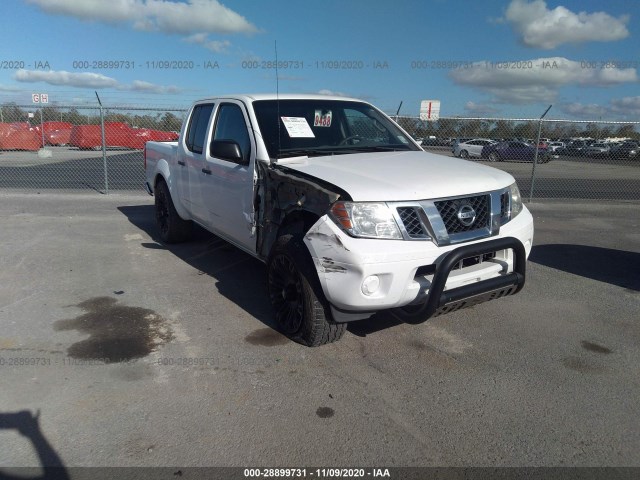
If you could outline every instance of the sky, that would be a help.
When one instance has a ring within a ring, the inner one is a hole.
[[[3,0],[0,18],[0,104],[10,102],[31,106],[33,93],[47,94],[49,105],[97,105],[96,91],[105,106],[187,108],[195,99],[233,93],[315,93],[350,96],[369,101],[388,113],[418,116],[422,100],[440,100],[442,117],[538,118],[549,105],[554,105],[546,118],[591,120],[640,121],[640,0],[482,0],[327,0],[310,2],[286,0]]]

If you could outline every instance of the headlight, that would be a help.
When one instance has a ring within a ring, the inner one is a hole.
[[[392,239],[402,239],[402,235],[395,221],[391,211],[385,203],[365,203],[343,202],[336,202],[331,209],[331,214],[334,221],[350,234],[356,237]]]
[[[523,209],[523,205],[521,195],[517,183],[513,183],[509,188],[510,189],[511,207],[511,219],[515,218]]]

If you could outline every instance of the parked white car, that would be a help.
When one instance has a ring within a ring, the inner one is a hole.
[[[453,150],[453,152],[456,157],[467,158],[480,158],[481,156],[483,147],[489,145],[496,143],[494,140],[488,139],[478,138],[455,144]]]
[[[565,148],[566,144],[563,142],[557,141],[555,142],[549,142],[548,145],[547,150],[551,157],[555,158],[559,158],[559,154],[558,150],[561,149]]]
[[[564,142],[550,142],[548,145],[548,151],[553,153],[557,150],[566,146]]]

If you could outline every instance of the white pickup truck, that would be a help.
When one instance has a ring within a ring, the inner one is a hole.
[[[519,292],[524,285],[526,261],[532,247],[533,218],[523,203],[513,176],[500,170],[455,158],[424,152],[405,131],[378,109],[360,100],[316,95],[226,95],[197,101],[190,109],[177,142],[148,142],[144,153],[147,191],[155,197],[155,212],[161,240],[168,243],[187,240],[194,222],[266,263],[269,295],[278,330],[299,342],[313,347],[340,339],[349,321],[366,319],[378,311],[389,310],[404,322],[421,323],[432,316]]]

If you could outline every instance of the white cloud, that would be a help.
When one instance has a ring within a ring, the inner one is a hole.
[[[466,111],[472,114],[477,115],[486,115],[498,113],[497,109],[489,105],[476,103],[472,101],[468,101],[464,107]]]
[[[629,15],[624,15],[616,18],[604,12],[587,13],[583,12],[575,13],[562,6],[549,10],[544,0],[535,0],[530,3],[526,0],[512,0],[505,13],[505,18],[520,36],[523,43],[530,47],[545,49],[552,49],[562,44],[569,43],[575,44],[594,41],[615,41],[625,38],[630,35],[626,25],[629,21]]]
[[[127,90],[137,92],[161,94],[176,94],[182,91],[179,87],[175,86],[165,86],[157,85],[146,81],[134,80],[130,86],[126,85],[122,85],[118,88],[122,90]]]
[[[218,53],[226,53],[231,45],[231,44],[228,40],[221,41],[212,41],[204,42],[203,46],[213,52]]]
[[[71,16],[84,20],[115,24],[120,23],[132,24],[137,30],[156,31],[177,34],[192,34],[201,32],[226,34],[231,33],[255,33],[259,30],[241,15],[226,7],[216,0],[189,0],[185,2],[165,0],[26,0],[48,13]]]
[[[183,90],[175,86],[162,86],[139,80],[135,80],[129,85],[121,83],[116,79],[99,74],[87,72],[70,73],[65,71],[43,70],[18,70],[14,75],[14,79],[19,82],[26,83],[36,83],[40,82],[56,86],[64,86],[99,89],[104,88],[114,88],[120,90],[161,94],[172,94],[179,93]]]
[[[626,97],[619,99],[615,99],[611,100],[611,110],[616,113],[620,114],[627,115],[636,119],[640,117],[640,96],[633,97]]]
[[[57,86],[61,85],[85,88],[106,88],[118,86],[118,81],[110,77],[99,74],[87,72],[78,73],[62,71],[46,70],[28,70],[20,69],[14,75],[14,79],[19,82],[30,83],[43,82],[48,84]]]
[[[0,92],[6,92],[13,93],[22,91],[22,89],[14,86],[9,86],[0,84]]]
[[[607,105],[591,104],[583,104],[578,102],[561,104],[559,107],[562,112],[579,118],[590,119],[601,118],[607,120],[613,119],[636,120],[640,115],[640,96],[634,97],[625,97],[617,99],[611,99]]]
[[[316,92],[316,93],[321,95],[332,96],[337,96],[345,97],[349,96],[342,92],[338,92],[327,89],[322,89]]]
[[[472,67],[452,70],[449,75],[456,84],[477,88],[493,94],[497,102],[522,104],[553,101],[561,87],[570,85],[601,87],[638,82],[639,78],[636,70],[632,68],[616,69],[587,68],[586,64],[561,57],[550,57],[504,63],[494,63],[487,61],[475,62]]]
[[[81,1],[67,0],[26,0],[26,1],[39,7],[43,10],[48,13],[58,14],[72,16],[85,20],[93,20],[114,23],[127,21],[133,17],[140,4],[140,0],[114,0],[110,1],[96,0],[85,0]]]
[[[584,104],[577,102],[562,104],[559,107],[562,112],[579,118],[587,118],[592,119],[596,118],[607,117],[609,112],[606,107],[596,104]]]
[[[201,33],[196,33],[184,38],[183,40],[188,43],[202,44],[206,42],[208,39],[208,35],[209,34],[200,32]]]
[[[192,43],[201,45],[211,51],[217,53],[227,53],[231,46],[231,42],[227,40],[222,41],[216,40],[209,40],[208,34],[200,32],[189,36],[183,40],[188,43]]]

